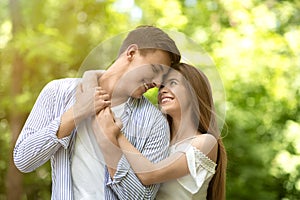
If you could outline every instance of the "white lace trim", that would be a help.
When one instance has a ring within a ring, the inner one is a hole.
[[[215,163],[202,152],[195,147],[190,144],[186,144],[184,145],[180,145],[176,146],[176,149],[172,147],[173,153],[174,151],[178,152],[179,151],[185,153],[190,174],[187,175],[178,179],[177,180],[179,184],[192,194],[197,194],[202,187],[204,189],[200,191],[206,193],[206,192],[209,182],[215,172],[216,163]]]
[[[176,144],[171,146],[170,149],[170,154],[174,153],[179,151],[185,153],[187,157],[187,160],[190,160],[189,156],[190,157],[194,157],[194,161],[195,161],[194,165],[196,169],[198,169],[200,165],[205,169],[212,173],[215,173],[215,168],[217,165],[216,163],[207,156],[201,151],[195,147],[188,143],[178,143]],[[192,154],[191,149],[191,147],[193,152]],[[195,155],[190,155],[193,154]]]
[[[193,146],[193,150],[195,155],[195,168],[196,166],[197,170],[200,165],[204,168],[210,172],[214,174],[215,172],[215,167],[218,165],[207,156],[202,152],[200,150]]]

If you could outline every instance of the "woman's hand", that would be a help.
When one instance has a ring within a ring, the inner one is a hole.
[[[111,105],[109,94],[105,91],[105,90],[98,86],[98,82],[99,76],[100,78],[103,73],[103,71],[97,70],[92,70],[94,71],[89,71],[85,72],[83,76],[82,81],[77,87],[76,96],[76,101],[74,105],[74,114],[75,120],[78,124],[79,123],[84,119],[87,117],[96,115],[98,113],[104,108]]]
[[[90,116],[96,115],[99,111],[108,106],[110,106],[110,98],[108,93],[100,87],[98,85],[98,80],[105,71],[95,70],[93,71],[88,71],[84,73],[81,83],[78,84],[75,96],[75,104],[69,109],[61,115],[61,120],[59,128],[57,132],[57,137],[62,138],[70,135],[71,132],[81,121]]]
[[[92,126],[95,137],[98,144],[104,157],[107,168],[109,173],[111,177],[114,177],[114,175],[116,171],[117,166],[123,154],[123,153],[119,146],[117,139],[118,135],[120,135],[121,134],[120,129],[115,120],[112,112],[110,108],[108,107],[107,107],[102,110],[94,117],[92,119]]]
[[[105,70],[87,70],[89,71],[85,71],[82,77],[83,89],[84,90],[88,89],[89,88],[93,88],[98,86],[99,85],[98,81],[100,77],[104,74]]]
[[[98,128],[98,131],[101,131],[102,134],[111,140],[116,140],[116,139],[121,133],[120,129],[122,128],[122,124],[121,120],[117,119],[115,119],[113,114],[110,108],[108,107],[106,107],[100,111],[96,116],[96,120]],[[94,125],[93,125],[94,127],[96,126]]]

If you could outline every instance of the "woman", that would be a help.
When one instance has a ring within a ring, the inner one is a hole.
[[[220,134],[217,123],[212,94],[208,80],[204,74],[194,67],[187,64],[182,63],[175,66],[176,70],[170,71],[164,79],[163,86],[159,87],[158,102],[162,112],[166,113],[169,123],[171,135],[170,142],[170,156],[166,159],[158,163],[152,163],[140,153],[135,148],[126,138],[118,127],[118,122],[115,121],[109,108],[105,108],[98,114],[96,118],[98,122],[102,121],[100,128],[110,140],[113,143],[120,147],[138,177],[144,185],[148,185],[156,183],[163,183],[157,195],[156,199],[209,199],[220,200],[225,199],[225,181],[227,160],[225,151]],[[113,177],[113,171],[109,171],[110,175]]]

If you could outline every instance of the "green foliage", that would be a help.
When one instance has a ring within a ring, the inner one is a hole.
[[[149,99],[149,101],[153,104],[157,106],[158,105],[157,98],[158,92],[158,88],[153,88],[149,90],[143,95],[148,99]]]
[[[13,37],[11,33],[11,22],[7,1],[0,1],[0,161],[0,199],[5,199],[5,181],[8,165],[9,142],[11,135],[9,119],[12,109],[28,115],[39,93],[46,83],[53,79],[65,77],[74,77],[78,75],[78,70],[91,50],[104,41],[118,34],[129,30],[141,24],[153,24],[165,29],[182,32],[202,48],[213,58],[224,84],[226,92],[226,129],[223,130],[224,142],[228,152],[227,199],[297,199],[300,195],[300,143],[299,139],[300,125],[300,25],[300,3],[296,1],[259,1],[249,0],[245,1],[229,0],[220,1],[174,0],[125,1],[119,0],[91,0],[81,1],[61,0],[32,1],[20,1],[23,30]],[[49,163],[34,172],[24,175],[24,199],[49,199],[51,184]],[[13,100],[10,95],[12,80],[11,68],[15,49],[19,52],[25,64],[21,93]],[[156,90],[151,90],[145,95],[156,104]],[[186,46],[185,51],[190,49]]]

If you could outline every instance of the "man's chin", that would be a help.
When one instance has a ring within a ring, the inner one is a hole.
[[[133,98],[138,99],[142,98],[143,94],[134,94],[130,96]]]
[[[137,99],[143,98],[142,97],[144,93],[144,91],[139,88],[136,90],[132,93],[131,92],[131,97]]]

